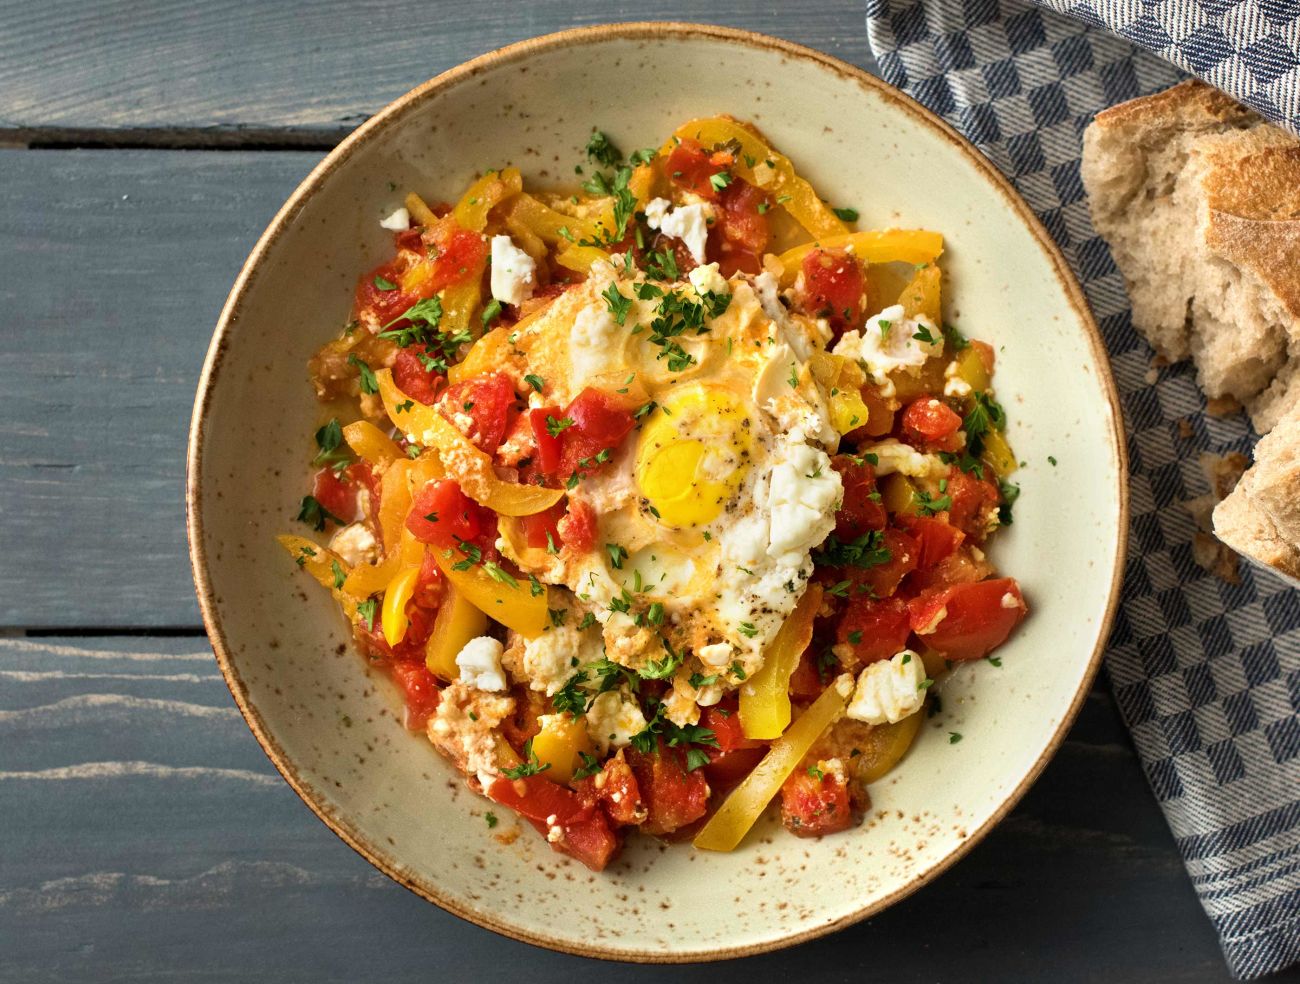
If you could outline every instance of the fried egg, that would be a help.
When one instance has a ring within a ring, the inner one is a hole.
[[[602,467],[582,477],[568,498],[588,504],[597,519],[596,547],[584,554],[566,547],[557,554],[526,546],[518,521],[501,520],[501,548],[524,572],[571,591],[573,608],[592,614],[608,658],[644,675],[672,680],[665,711],[678,724],[697,721],[700,707],[713,703],[761,666],[764,650],[799,600],[813,572],[811,552],[832,530],[843,487],[829,460],[840,436],[832,424],[826,395],[809,362],[826,345],[826,323],[786,311],[770,273],[722,279],[714,265],[697,268],[687,284],[652,281],[628,263],[598,264],[587,282],[566,292],[542,314],[516,326],[505,371],[540,376],[547,385],[529,398],[537,405],[564,405],[588,385],[623,395],[640,406],[638,426]]]

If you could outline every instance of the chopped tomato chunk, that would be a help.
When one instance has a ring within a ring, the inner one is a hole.
[[[940,400],[932,397],[922,397],[909,404],[902,413],[901,422],[904,438],[909,443],[940,447],[945,450],[955,450],[954,439],[962,424],[962,417]]]
[[[946,492],[952,503],[949,512],[949,522],[977,541],[983,541],[990,529],[990,514],[999,505],[1000,495],[996,486],[990,479],[969,474],[955,467],[951,471]]]
[[[836,516],[835,534],[842,540],[853,540],[870,531],[885,529],[888,517],[877,490],[875,469],[867,461],[844,455],[838,455],[832,459],[833,468],[840,474],[844,490],[844,500]]]
[[[951,660],[972,660],[984,657],[1004,641],[1028,612],[1017,582],[1012,578],[999,578],[975,583],[959,584],[926,592],[909,604],[911,627],[926,645]]]
[[[563,432],[556,430],[564,419],[559,407],[537,407],[528,411],[530,423],[538,454],[537,464],[544,475],[553,475],[559,470],[563,447],[559,434]]]
[[[598,803],[616,826],[636,825],[645,819],[647,811],[640,794],[635,775],[621,751],[606,761],[598,773],[578,780],[575,787],[580,798],[585,802]]]
[[[415,493],[405,525],[417,539],[444,549],[455,549],[460,541],[476,541],[490,531],[495,534],[495,516],[463,493],[457,483],[451,479],[439,479],[427,483]]]
[[[358,516],[357,493],[359,486],[346,472],[341,474],[331,467],[326,467],[317,472],[313,485],[313,495],[322,507],[345,524],[354,522]]]
[[[644,832],[657,835],[670,833],[702,817],[706,811],[709,794],[708,785],[702,770],[687,771],[685,764],[685,752],[679,748],[672,748],[660,742],[656,750],[646,754],[632,750],[629,760],[648,812],[647,818],[641,827]]]
[[[853,826],[860,818],[855,814],[845,777],[837,772],[817,770],[815,765],[808,767],[800,766],[784,783],[781,790],[781,813],[783,825],[792,833],[801,837],[815,837],[838,832]],[[810,774],[809,768],[816,770]]]
[[[754,186],[740,179],[734,179],[721,193],[719,218],[710,231],[708,259],[718,261],[721,275],[727,278],[737,272],[756,274],[762,271],[762,256],[769,245],[771,236],[766,210],[759,210],[768,203],[766,194]]]
[[[558,548],[562,540],[557,524],[566,514],[566,504],[562,501],[542,512],[523,517],[519,520],[527,547],[543,549]]]
[[[911,628],[908,604],[897,596],[876,600],[862,596],[850,599],[848,608],[840,620],[836,630],[837,643],[850,645],[858,660],[865,663],[891,658],[905,648]]]
[[[954,553],[965,539],[965,534],[939,516],[930,517],[901,515],[896,519],[909,531],[919,544],[919,555],[917,568],[921,570],[929,570]]]
[[[589,553],[594,549],[597,524],[595,512],[585,500],[569,500],[567,513],[557,522],[557,530],[563,542],[579,554]]]
[[[393,678],[403,690],[405,697],[405,726],[411,731],[423,731],[428,719],[438,706],[441,692],[434,677],[420,660],[399,660],[390,663],[389,670]]]
[[[604,814],[591,803],[584,804],[576,793],[539,775],[517,779],[497,778],[486,791],[490,799],[514,810],[531,823],[548,841],[555,850],[570,855],[594,871],[602,871],[616,853],[620,845]]]
[[[880,545],[889,555],[889,560],[868,567],[854,566],[825,569],[823,581],[832,587],[847,579],[849,585],[845,597],[856,598],[864,595],[868,598],[884,598],[894,594],[904,577],[916,569],[921,555],[920,545],[915,537],[904,531],[891,527],[881,534]]]
[[[856,257],[844,250],[814,249],[805,257],[802,266],[804,281],[804,308],[810,315],[827,317],[835,339],[845,332],[861,327],[866,299],[866,284],[862,267]]]
[[[445,393],[439,405],[443,415],[457,425],[476,446],[491,454],[500,446],[504,438],[515,402],[514,388],[508,377],[500,373],[487,373],[453,385]]]
[[[700,725],[713,731],[719,747],[706,749],[710,762],[702,768],[709,781],[720,786],[730,785],[744,778],[757,764],[766,752],[768,742],[748,738],[744,735],[735,698],[729,697],[719,704],[702,710]]]
[[[398,350],[392,369],[394,382],[401,391],[424,405],[433,405],[436,401],[439,393],[445,382],[445,376],[424,361],[429,358],[427,347],[422,343],[415,343],[407,347]]]
[[[717,200],[719,193],[712,181],[713,176],[725,170],[735,162],[730,153],[724,151],[708,152],[696,141],[688,138],[682,140],[669,154],[665,170],[674,184],[711,201]]]

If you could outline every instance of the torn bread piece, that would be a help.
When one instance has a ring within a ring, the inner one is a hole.
[[[1231,493],[1218,504],[1213,513],[1214,531],[1219,540],[1236,551],[1295,579],[1300,579],[1300,407],[1296,407],[1256,444],[1254,465],[1247,470]]]
[[[1131,295],[1134,324],[1161,354],[1173,361],[1191,356],[1207,398],[1241,401],[1262,433],[1300,397],[1294,383],[1300,376],[1300,142],[1202,82],[1189,81],[1155,95],[1125,103],[1100,113],[1085,133],[1082,172],[1095,227],[1108,242]]]

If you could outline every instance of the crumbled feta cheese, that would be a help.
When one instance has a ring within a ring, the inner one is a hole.
[[[860,453],[875,455],[877,460],[875,468],[878,477],[898,472],[910,477],[924,479],[928,478],[941,479],[949,474],[950,466],[944,463],[938,455],[920,453],[910,446],[893,439],[889,439],[863,448]]]
[[[928,358],[940,354],[943,347],[943,335],[926,317],[906,318],[902,305],[893,305],[869,319],[863,329],[846,332],[834,347],[833,353],[859,361],[879,385],[890,384],[889,374],[899,370],[917,374]]]
[[[732,660],[732,646],[728,643],[722,642],[703,646],[696,650],[697,657],[708,667],[715,669],[725,668]]]
[[[493,298],[504,304],[517,306],[533,294],[536,263],[527,253],[515,246],[510,236],[498,235],[491,238],[491,268],[490,285]]]
[[[585,719],[589,734],[602,758],[612,748],[620,748],[628,745],[633,736],[646,729],[647,723],[639,704],[620,690],[606,692],[597,696],[587,711]]]
[[[721,276],[717,262],[695,267],[688,275],[690,281],[697,294],[702,296],[708,293],[719,294],[726,294],[730,290],[727,280]]]
[[[572,370],[572,381],[575,394],[587,379],[617,365],[622,365],[619,340],[621,329],[602,299],[594,304],[590,304],[579,311],[570,328],[569,339],[569,359]]]
[[[359,522],[344,527],[336,532],[330,541],[329,548],[350,566],[373,563],[377,558],[378,544],[372,532],[365,523]]]
[[[926,674],[923,661],[916,652],[905,650],[889,660],[884,660],[869,664],[859,675],[854,693],[846,711],[848,717],[873,725],[898,722],[919,710],[924,703]]]
[[[1002,597],[1000,603],[1001,607],[1008,610],[1021,608],[1021,601],[1011,592],[1006,592]]]
[[[466,775],[476,778],[481,788],[486,790],[497,776],[496,755],[496,732],[502,721],[514,713],[515,703],[512,697],[475,690],[462,681],[455,681],[443,690],[437,709],[427,724],[427,733],[431,742],[450,759]]]
[[[795,445],[787,459],[776,464],[771,473],[768,506],[771,524],[768,554],[775,557],[794,552],[806,552],[821,542],[835,526],[835,515],[844,494],[840,475],[832,468],[829,457],[821,450],[805,445]]]
[[[455,661],[458,668],[460,680],[468,685],[484,691],[505,691],[508,686],[501,663],[503,647],[499,641],[487,636],[479,636],[467,642],[456,657]]]
[[[408,229],[410,224],[410,218],[408,210],[404,207],[399,207],[389,215],[380,221],[380,225],[385,229],[395,231],[403,231]]]
[[[598,630],[579,631],[569,623],[580,617],[576,611],[571,611],[565,625],[551,627],[536,638],[525,641],[522,658],[523,673],[528,677],[531,689],[543,691],[549,696],[554,695],[577,670],[601,657],[601,636]]]
[[[665,235],[682,240],[696,263],[703,264],[705,259],[709,219],[713,210],[711,206],[703,203],[689,204],[671,208],[671,203],[661,197],[650,201],[645,208],[646,221],[650,228],[661,232]]]
[[[960,376],[960,367],[958,362],[954,361],[949,363],[944,372],[945,380],[943,395],[951,397],[963,397],[969,395],[972,391],[969,383]]]

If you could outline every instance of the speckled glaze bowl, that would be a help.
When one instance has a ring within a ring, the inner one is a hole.
[[[199,387],[189,444],[189,534],[198,596],[219,664],[252,731],[291,786],[338,835],[390,877],[460,916],[512,937],[573,953],[645,961],[689,961],[752,954],[815,937],[869,916],[925,884],[958,859],[1014,805],[1058,746],[1095,673],[1115,603],[1127,524],[1124,462],[1113,381],[1081,292],[1046,233],[1003,178],[945,124],[880,81],[817,52],[756,34],[694,25],[634,24],[571,31],[525,42],[473,60],[400,98],[344,141],[300,185],[255,246],[220,316]],[[397,690],[362,664],[328,595],[294,568],[273,535],[293,528],[320,414],[306,379],[305,362],[346,320],[357,275],[388,255],[392,239],[377,223],[411,187],[434,199],[453,199],[479,169],[515,164],[535,183],[569,181],[593,125],[627,148],[658,144],[680,121],[721,112],[753,120],[829,200],[861,209],[861,227],[922,226],[946,235],[947,318],[998,347],[998,392],[1010,415],[1009,437],[1025,464],[1014,527],[998,538],[994,560],[1023,584],[1032,614],[993,664],[961,665],[942,686],[942,706],[899,769],[870,789],[875,806],[861,829],[820,840],[796,840],[769,818],[731,855],[633,837],[621,859],[599,876],[551,851],[538,836],[505,817],[494,831],[483,820],[489,804],[470,793],[423,737],[402,730]]]

